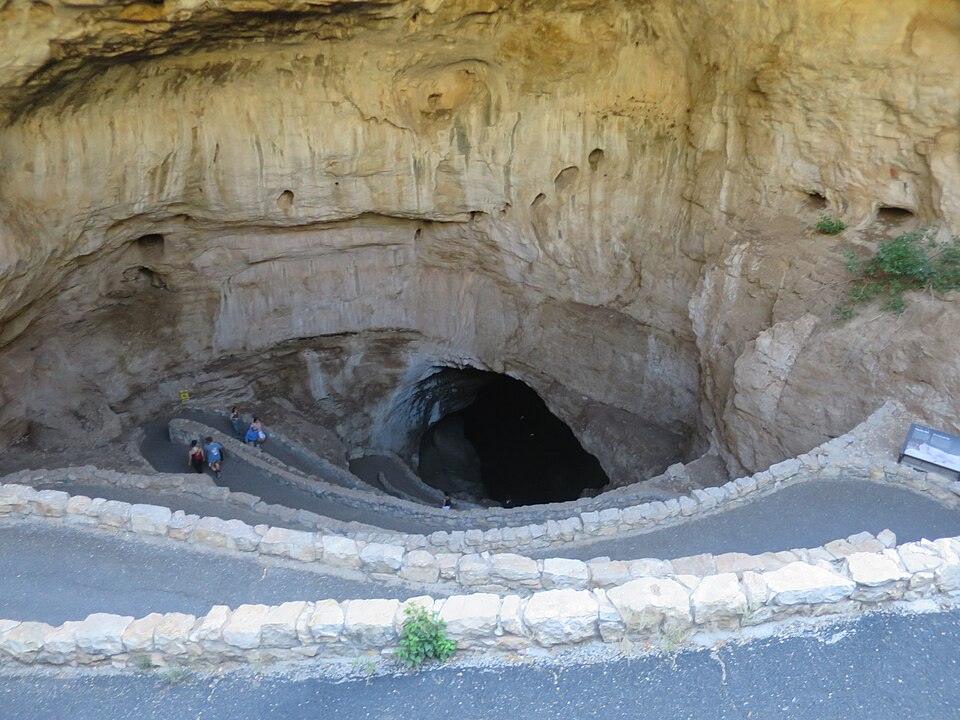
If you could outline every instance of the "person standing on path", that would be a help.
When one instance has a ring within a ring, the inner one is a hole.
[[[253,444],[257,447],[261,447],[263,443],[266,439],[266,435],[264,431],[261,423],[258,417],[254,416],[251,424],[248,430],[248,437],[252,434]]]
[[[230,421],[235,437],[240,440],[243,440],[244,435],[243,428],[243,421],[237,406],[232,406],[230,414]]]
[[[192,466],[196,473],[203,473],[204,456],[204,452],[197,440],[193,440],[188,451],[188,463]]]
[[[214,441],[212,437],[208,436],[206,440],[203,448],[208,465],[218,479],[220,477],[222,464],[222,445]]]

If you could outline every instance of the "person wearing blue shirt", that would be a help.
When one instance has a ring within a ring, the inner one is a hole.
[[[208,436],[205,441],[204,450],[208,465],[218,479],[220,477],[222,464],[222,445],[212,439],[214,438]]]

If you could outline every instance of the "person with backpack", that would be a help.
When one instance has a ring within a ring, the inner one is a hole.
[[[218,479],[220,478],[222,465],[223,449],[221,444],[214,441],[212,437],[208,436],[205,441],[203,449],[208,465]]]
[[[202,473],[204,461],[205,460],[204,453],[202,448],[197,440],[193,440],[188,451],[188,463],[192,466],[196,473]]]

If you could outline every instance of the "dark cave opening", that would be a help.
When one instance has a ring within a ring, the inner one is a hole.
[[[608,483],[608,478],[596,457],[585,451],[571,429],[552,413],[534,390],[519,380],[492,372],[444,369],[434,378],[433,387],[446,401],[441,403],[448,411],[428,428],[421,438],[419,472],[426,482],[447,492],[492,500],[507,506],[516,506],[567,501],[579,498],[584,490],[601,488]]]

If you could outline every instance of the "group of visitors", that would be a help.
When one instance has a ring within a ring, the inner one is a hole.
[[[222,445],[208,435],[202,446],[198,440],[191,441],[191,445],[188,451],[188,460],[196,473],[202,473],[205,461],[211,470],[218,479],[221,475],[223,452]]]
[[[261,422],[257,416],[253,416],[252,421],[244,431],[244,422],[237,407],[235,406],[231,408],[230,420],[233,431],[236,438],[247,444],[253,445],[260,448],[267,438]]]
[[[218,479],[220,479],[224,454],[223,445],[209,436],[202,443],[198,440],[193,440],[188,451],[188,462],[196,473],[202,473],[205,463]],[[246,427],[238,409],[235,405],[231,410],[230,421],[235,437],[245,443],[259,447],[268,439],[261,422],[258,417],[254,416],[251,423]]]

